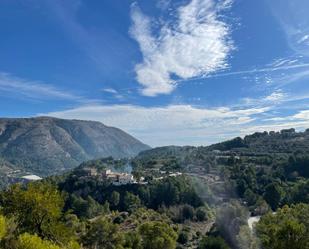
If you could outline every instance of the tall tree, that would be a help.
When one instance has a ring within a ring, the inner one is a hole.
[[[164,248],[165,249],[172,249],[176,248],[176,244],[177,234],[168,224],[161,222],[149,222],[142,224],[139,228],[139,233],[141,234],[142,240],[143,248],[152,249]]]
[[[121,233],[119,232],[118,227],[117,225],[112,223],[108,218],[103,218],[103,217],[96,220],[89,224],[89,228],[83,239],[84,243],[84,244],[87,248],[94,249],[114,249],[121,248],[122,245],[124,241],[123,242],[123,237]]]
[[[267,186],[266,187],[264,197],[267,202],[271,207],[274,210],[279,207],[280,203],[284,196],[284,192],[281,186],[277,183],[272,183]]]

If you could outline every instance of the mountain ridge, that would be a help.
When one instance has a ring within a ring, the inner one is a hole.
[[[6,161],[18,167],[38,174],[45,175],[53,174],[56,172],[72,168],[84,161],[101,157],[111,156],[115,158],[130,157],[137,155],[141,151],[151,148],[132,136],[117,128],[108,126],[96,121],[77,120],[62,119],[51,117],[41,116],[43,117],[21,118],[0,118],[0,157]]]

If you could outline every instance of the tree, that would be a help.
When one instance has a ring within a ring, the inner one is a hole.
[[[27,233],[24,233],[18,237],[17,244],[17,249],[61,249],[60,247],[56,245],[51,242],[46,240],[42,240],[39,236],[35,235],[31,235]]]
[[[92,218],[97,216],[106,212],[105,208],[96,201],[90,196],[88,196],[86,202],[87,200],[87,216],[88,218]]]
[[[120,247],[123,243],[123,239],[122,235],[119,231],[118,229],[118,225],[112,223],[108,218],[102,217],[98,219],[89,224],[89,226],[88,230],[85,235],[84,235],[82,240],[84,245],[92,249],[92,248],[97,249],[95,248],[106,249],[113,249],[120,248]]]
[[[131,212],[135,210],[141,206],[141,201],[138,196],[131,193],[127,191],[126,192],[124,198],[124,204],[125,210]]]
[[[142,224],[139,228],[139,232],[142,238],[142,240],[143,248],[152,249],[164,248],[165,249],[174,249],[176,246],[177,233],[167,224],[162,222],[149,222]]]
[[[186,244],[188,242],[189,238],[188,232],[184,231],[181,231],[178,236],[177,242],[181,243],[182,244]]]
[[[0,241],[3,239],[6,234],[6,222],[5,217],[0,215]]]
[[[131,231],[124,234],[124,248],[129,249],[143,249],[142,244],[141,237],[138,233],[134,231]]]
[[[207,220],[207,211],[205,207],[199,207],[196,211],[196,217],[198,221],[203,221]]]
[[[9,189],[1,193],[1,197],[0,200],[3,208],[2,211],[8,217],[14,217],[17,225],[18,225],[17,230],[21,233],[27,232],[32,234],[36,234],[41,237],[51,239],[54,241],[65,244],[72,240],[73,236],[67,227],[61,222],[62,212],[64,205],[64,199],[56,187],[52,186],[51,184],[39,182],[40,183],[31,183],[24,187],[20,185],[14,185]]]
[[[254,207],[254,215],[263,215],[270,211],[271,210],[269,206],[265,200],[260,196],[260,198],[259,196]]]
[[[258,196],[250,189],[247,189],[244,194],[244,197],[248,205],[251,206],[255,204],[257,200]]]
[[[119,192],[115,191],[113,191],[110,198],[110,202],[112,206],[113,207],[117,207],[119,203],[120,199],[120,195]]]
[[[301,203],[299,202],[305,203],[309,203],[309,179],[306,180],[302,181],[301,181],[294,185],[290,192],[288,194],[289,203]]]
[[[17,224],[15,223],[13,218],[7,218],[3,216],[0,215],[0,248],[3,248],[10,249],[15,247],[16,239],[16,232]]]
[[[43,239],[36,235],[32,235],[27,233],[24,233],[19,236],[15,245],[14,248],[19,249],[80,249],[80,246],[75,242],[71,242],[67,244],[69,245],[63,246],[59,246],[52,242],[47,240],[43,240]]]
[[[263,216],[259,222],[256,227],[257,234],[261,241],[263,248],[268,249],[287,249],[291,248],[296,249],[300,249],[309,248],[309,204],[298,204],[296,205],[292,205],[291,207],[285,206],[281,209],[278,209],[275,214],[269,213]]]
[[[191,206],[187,204],[185,204],[182,208],[182,216],[184,220],[189,219],[189,220],[193,220],[194,214],[194,208]]]
[[[267,185],[265,189],[265,192],[264,197],[267,202],[271,207],[274,210],[279,207],[280,203],[284,196],[284,193],[282,187],[277,183],[272,183],[268,185]]]
[[[223,238],[219,237],[215,237],[209,236],[208,237],[204,237],[201,241],[198,247],[198,249],[229,249],[229,247],[226,242],[225,242]]]

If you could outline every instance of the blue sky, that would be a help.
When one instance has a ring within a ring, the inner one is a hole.
[[[307,13],[309,2],[305,0],[288,1],[284,0],[141,0],[137,1],[125,0],[0,0],[0,116],[5,117],[24,117],[44,115],[66,118],[97,120],[109,125],[121,128],[152,146],[173,144],[182,145],[204,145],[257,131],[276,130],[293,127],[300,131],[309,127],[309,17]]]

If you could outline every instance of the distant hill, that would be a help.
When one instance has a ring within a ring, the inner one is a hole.
[[[296,132],[295,129],[286,129],[279,132],[257,132],[251,135],[248,135],[243,138],[238,137],[234,139],[206,147],[210,150],[230,151],[248,153],[293,153],[298,151],[307,152],[309,153],[309,129],[303,132]]]
[[[293,129],[288,129],[278,132],[257,132],[251,135],[248,135],[243,138],[238,137],[227,141],[207,146],[201,146],[197,147],[189,146],[168,146],[155,148],[141,152],[135,159],[135,164],[145,167],[156,168],[166,168],[166,165],[176,162],[180,168],[186,168],[191,165],[206,167],[211,167],[208,165],[215,165],[215,158],[221,157],[222,158],[233,155],[253,157],[258,156],[270,156],[287,157],[294,154],[309,154],[309,129],[303,132],[297,132]]]
[[[237,137],[233,139],[208,146],[201,146],[197,147],[191,146],[167,146],[154,148],[149,150],[143,151],[135,158],[139,159],[146,158],[171,157],[185,157],[189,155],[193,155],[207,153],[215,151],[242,153],[293,153],[298,151],[309,152],[309,129],[303,132],[296,132],[295,129],[288,129],[277,132],[257,132],[253,134],[245,136],[244,138]]]
[[[133,137],[121,130],[113,127],[109,127],[99,122],[75,120],[67,120],[48,117],[39,117],[35,118],[20,118],[14,119],[4,118],[0,119],[0,171],[6,171],[10,169],[20,169],[41,175],[47,175],[54,174],[63,170],[72,168],[87,160],[111,156],[115,158],[132,157],[142,151],[151,148]]]

